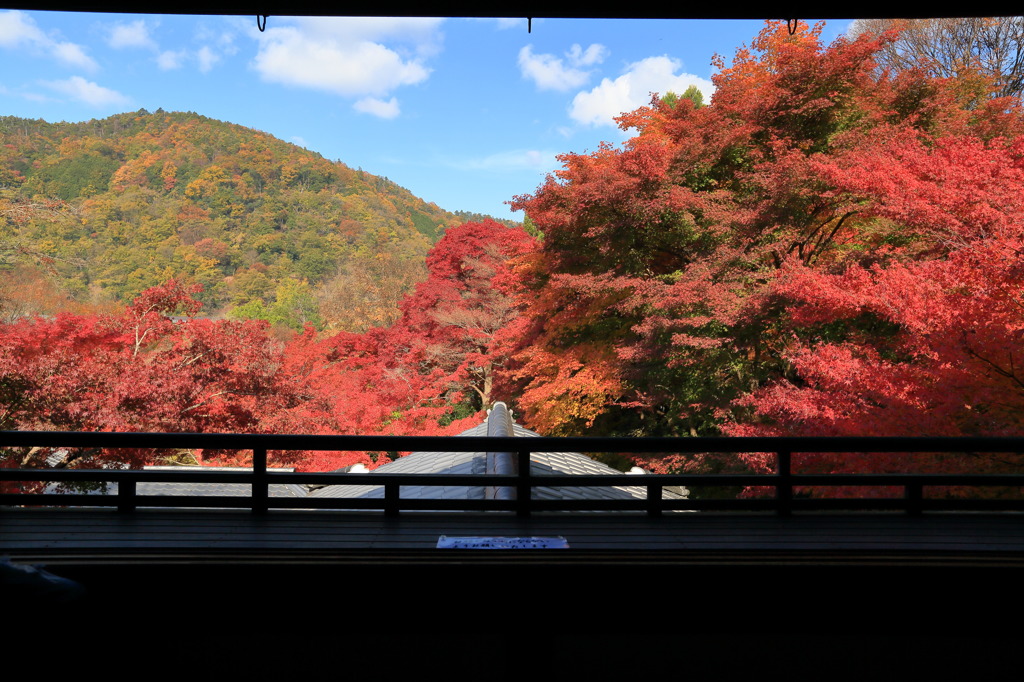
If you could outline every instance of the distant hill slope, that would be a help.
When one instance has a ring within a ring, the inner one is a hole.
[[[424,256],[446,227],[466,222],[465,216],[447,212],[388,180],[347,166],[255,130],[190,113],[143,110],[80,123],[52,123],[0,116],[0,267],[12,267],[19,258],[44,262],[75,299],[125,301],[173,276],[203,285],[204,311],[270,319],[294,327],[307,320],[323,326],[356,330],[388,321],[387,309],[411,284],[425,275]]]

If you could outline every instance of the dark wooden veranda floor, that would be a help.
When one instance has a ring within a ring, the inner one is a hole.
[[[428,591],[437,584],[476,580],[484,569],[542,593],[556,587],[561,572],[586,572],[586,586],[557,585],[563,595],[576,590],[582,599],[590,591],[591,578],[616,584],[648,584],[654,576],[688,575],[724,587],[730,574],[758,572],[757,582],[773,574],[781,587],[802,574],[917,571],[921,576],[952,571],[983,573],[990,588],[1012,574],[1015,583],[1024,572],[1024,514],[825,514],[803,515],[677,513],[654,518],[639,514],[537,514],[528,518],[492,513],[407,513],[390,518],[378,513],[275,511],[264,514],[230,510],[139,510],[129,515],[110,510],[62,509],[8,509],[0,512],[0,553],[17,562],[43,564],[55,573],[75,578],[109,596],[127,592],[138,579],[150,585],[164,575],[167,598],[180,599],[198,589],[191,581],[179,582],[180,573],[211,575],[230,573],[236,585],[287,584],[293,593],[310,589],[321,598],[323,583],[309,576],[332,576],[328,582],[364,581],[375,572],[405,577],[409,592]],[[569,549],[499,550],[457,550],[436,548],[439,536],[564,537]]]
[[[991,674],[1020,659],[1020,584],[1024,569],[1024,514],[825,514],[803,515],[677,513],[654,518],[641,514],[549,514],[405,513],[391,519],[380,513],[139,509],[129,515],[110,510],[0,509],[0,553],[14,561],[36,563],[84,585],[88,596],[65,605],[32,595],[20,601],[44,608],[16,618],[25,633],[56,628],[83,634],[93,628],[119,633],[115,641],[140,647],[178,631],[215,633],[219,648],[180,649],[172,665],[258,672],[294,670],[286,651],[333,652],[342,641],[387,635],[393,653],[346,657],[345,669],[373,672],[383,665],[419,670],[431,659],[490,667],[497,661],[518,679],[539,667],[564,673],[606,675],[610,669],[635,674],[682,669],[710,674],[781,666],[793,673],[869,674],[927,669]],[[569,549],[513,550],[437,550],[440,536],[565,537]],[[305,664],[327,672],[335,668],[318,655]],[[71,640],[82,654],[93,654],[78,634]]]
[[[485,550],[463,551],[436,549],[439,536],[529,536],[564,537],[570,548],[502,552],[527,564],[603,560],[615,562],[654,561],[685,564],[718,556],[744,562],[774,562],[773,557],[818,557],[814,560],[850,564],[889,562],[949,562],[1024,566],[1024,514],[820,514],[806,515],[677,513],[652,518],[642,514],[536,514],[525,519],[509,514],[439,513],[404,513],[396,518],[377,513],[297,511],[273,511],[263,514],[231,510],[171,510],[141,509],[127,515],[111,510],[63,509],[10,509],[0,512],[0,553],[20,559],[62,563],[85,562],[111,555],[140,563],[171,555],[187,556],[198,562],[289,556],[343,563],[374,553],[384,562],[447,561],[445,557],[458,553],[461,561],[488,561]]]

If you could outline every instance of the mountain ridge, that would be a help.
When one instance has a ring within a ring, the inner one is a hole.
[[[0,116],[0,266],[10,275],[16,268],[42,268],[49,280],[78,302],[128,301],[142,291],[173,277],[204,286],[200,297],[208,314],[263,317],[297,329],[309,322],[318,327],[354,330],[387,322],[397,298],[425,275],[425,253],[447,228],[484,216],[446,211],[386,178],[353,168],[258,130],[192,113],[141,110],[88,121],[52,123],[9,116]],[[339,300],[339,290],[361,288],[362,300]]]

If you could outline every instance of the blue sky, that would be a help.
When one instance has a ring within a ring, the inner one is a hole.
[[[0,114],[56,121],[82,121],[140,109],[194,112],[261,130],[347,164],[390,179],[448,210],[467,210],[514,218],[505,203],[515,195],[532,192],[557,165],[556,153],[593,151],[602,140],[616,144],[626,139],[611,117],[649,102],[650,92],[681,91],[692,84],[711,97],[712,56],[717,53],[729,60],[737,47],[752,40],[763,24],[755,21],[535,20],[528,34],[525,19],[294,18],[270,16],[266,32],[259,33],[254,17],[125,15],[0,11]],[[829,22],[824,36],[828,42],[845,31],[849,22]]]

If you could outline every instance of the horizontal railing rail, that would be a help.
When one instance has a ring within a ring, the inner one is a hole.
[[[509,511],[523,515],[545,511],[630,511],[656,515],[674,511],[767,511],[785,515],[795,511],[888,510],[917,514],[929,511],[1024,511],[1024,495],[952,498],[926,495],[929,488],[1015,489],[1024,487],[1024,474],[921,473],[809,474],[792,472],[793,453],[873,453],[885,458],[900,454],[967,453],[979,456],[1024,452],[1024,438],[941,438],[917,437],[798,438],[776,437],[720,438],[606,438],[351,436],[234,434],[67,432],[0,432],[0,448],[24,447],[71,448],[194,449],[252,451],[252,471],[85,470],[65,469],[0,469],[0,481],[87,483],[114,483],[119,487],[114,495],[41,492],[8,492],[0,494],[0,506],[110,506],[129,513],[139,507],[171,507],[246,508],[258,512],[284,508],[305,509],[375,510],[390,514],[418,510]],[[773,453],[777,464],[774,474],[547,475],[520,466],[518,474],[467,475],[311,472],[284,472],[267,469],[268,451],[314,451],[439,452],[509,452],[525,463],[532,453],[560,452],[662,454],[715,453]],[[402,486],[473,487],[479,486],[508,487],[519,492],[514,498],[480,499],[402,498]],[[270,496],[270,486],[287,484],[382,487],[383,498]],[[136,491],[139,483],[198,483],[241,484],[251,486],[248,495],[143,495]],[[610,487],[646,490],[645,499],[540,499],[532,493],[539,488],[581,488]],[[756,489],[767,494],[730,499],[666,496],[662,492],[673,486]],[[903,491],[898,497],[836,498],[805,496],[809,487],[882,487]]]

